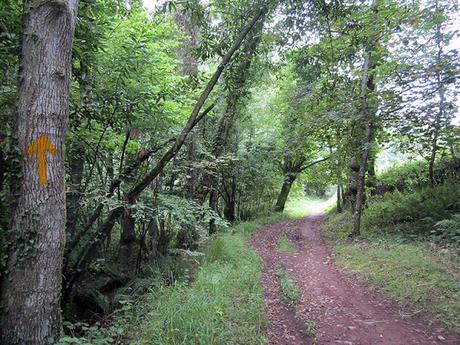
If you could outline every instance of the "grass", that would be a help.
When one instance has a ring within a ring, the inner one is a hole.
[[[147,286],[147,291],[126,300],[122,309],[113,314],[113,319],[108,327],[98,324],[91,326],[84,324],[68,324],[66,327],[71,336],[63,337],[58,345],[108,345],[112,344],[155,345],[174,345],[178,344],[217,345],[225,344],[242,345],[253,345],[266,344],[265,330],[267,326],[267,320],[264,311],[264,297],[261,276],[262,263],[260,257],[247,246],[247,241],[254,232],[265,225],[274,223],[287,219],[286,214],[273,214],[253,221],[243,222],[226,229],[212,237],[201,250],[206,255],[177,258],[166,257],[166,263],[152,266],[152,271],[149,277],[141,279],[142,286]]]
[[[274,215],[249,222],[243,222],[213,237],[205,249],[206,257],[199,266],[196,279],[192,283],[169,286],[160,285],[153,287],[147,302],[149,311],[145,318],[147,322],[140,327],[142,331],[136,336],[137,340],[132,344],[156,344],[160,345],[187,344],[200,344],[207,345],[234,344],[249,345],[266,343],[265,332],[267,321],[264,312],[264,297],[261,282],[261,259],[247,247],[247,241],[254,232],[264,225],[282,220],[286,217],[282,215]]]
[[[311,197],[305,198],[293,198],[288,200],[285,207],[284,213],[287,217],[291,219],[295,219],[305,217],[311,214],[316,211],[322,210],[324,209],[326,211],[331,210],[335,202],[334,197],[327,199],[323,199]]]
[[[413,311],[426,310],[449,329],[460,332],[460,276],[458,269],[460,263],[455,254],[449,251],[441,251],[429,242],[410,237],[406,237],[402,234],[394,234],[375,228],[363,230],[364,238],[359,241],[351,242],[345,239],[350,230],[350,214],[345,212],[341,214],[332,214],[323,227],[323,234],[330,242],[331,247],[335,253],[337,264],[372,284],[383,289],[387,295],[399,301]]]
[[[281,290],[284,298],[287,303],[292,306],[297,304],[300,297],[300,291],[297,286],[294,277],[286,271],[285,267],[279,266],[276,273]]]
[[[291,244],[289,240],[286,236],[280,236],[277,241],[277,250],[282,253],[294,253],[298,251],[291,245]]]
[[[300,218],[307,216],[311,213],[311,209],[313,205],[320,201],[320,199],[306,198],[297,198],[293,199],[289,199],[286,204],[284,212],[288,217],[293,219]]]
[[[305,328],[305,334],[309,337],[315,337],[316,335],[316,325],[315,321],[311,320],[306,320],[304,324]]]

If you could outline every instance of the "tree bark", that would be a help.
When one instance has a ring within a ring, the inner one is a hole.
[[[182,40],[182,42],[178,49],[178,54],[181,59],[180,71],[181,75],[188,76],[191,87],[196,86],[198,70],[198,62],[196,58],[193,54],[193,50],[197,48],[198,44],[198,30],[192,19],[192,11],[182,8],[178,8],[175,13],[175,20],[177,24],[186,35]],[[187,145],[187,163],[188,165],[186,177],[186,186],[185,190],[187,198],[194,201],[198,201],[197,191],[199,174],[195,165],[198,154],[198,130],[195,130],[190,133]],[[176,238],[178,247],[183,249],[194,250],[199,236],[196,227],[192,224],[185,224],[179,231]]]
[[[237,187],[236,178],[233,174],[231,177],[230,189],[227,194],[227,197],[225,201],[224,210],[224,215],[226,220],[230,222],[234,222],[236,219],[236,203]]]
[[[64,247],[66,214],[65,203],[64,172],[64,138],[69,112],[69,85],[71,73],[71,52],[78,1],[74,0],[60,1],[29,1],[25,3],[23,21],[23,34],[20,75],[18,85],[18,103],[17,134],[19,147],[22,154],[22,174],[19,198],[12,221],[12,229],[15,237],[14,247],[10,253],[8,266],[9,274],[5,280],[1,293],[2,311],[1,320],[0,343],[6,345],[46,345],[52,340],[57,341],[61,331],[61,320],[60,305],[62,260]]]
[[[440,129],[441,125],[441,120],[444,115],[445,111],[445,89],[441,74],[442,55],[441,34],[441,24],[438,23],[436,27],[436,42],[438,51],[436,57],[436,82],[438,91],[439,103],[439,107],[437,112],[435,116],[434,123],[433,136],[431,144],[431,150],[429,160],[429,176],[431,184],[435,184],[435,175],[434,170],[437,151],[438,142]],[[436,2],[436,10],[438,10],[438,2]]]
[[[290,192],[292,185],[296,179],[298,174],[289,172],[290,173],[286,173],[282,187],[277,199],[277,201],[275,207],[275,211],[278,212],[283,212],[285,207],[286,202]]]
[[[372,71],[375,65],[373,57],[376,43],[373,39],[375,35],[378,6],[377,1],[374,0],[372,7],[373,17],[372,29],[373,33],[370,38],[366,48],[366,52],[364,64],[360,100],[361,98],[361,119],[365,124],[365,129],[364,138],[361,147],[362,153],[360,157],[356,198],[352,220],[352,231],[349,237],[355,237],[360,235],[362,211],[364,203],[366,175],[369,156],[372,148],[372,144],[374,133],[374,125],[375,109],[370,109],[369,98],[369,94],[375,90],[375,85]]]
[[[342,159],[340,156],[340,152],[338,152],[337,165],[336,169],[337,187],[337,199],[336,203],[337,207],[337,212],[342,212],[342,195],[343,191],[342,172]]]
[[[315,165],[327,160],[331,157],[326,157],[305,164],[302,162],[295,164],[287,158],[285,158],[285,162],[283,168],[284,177],[284,181],[280,192],[278,196],[277,201],[274,208],[275,212],[283,212],[292,186],[299,174],[303,171]]]

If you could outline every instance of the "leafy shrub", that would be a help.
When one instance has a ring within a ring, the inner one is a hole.
[[[364,231],[372,232],[374,228],[379,231],[396,232],[400,231],[410,233],[414,233],[429,234],[435,223],[443,219],[449,218],[451,214],[460,211],[460,201],[458,198],[460,191],[460,183],[447,183],[431,187],[425,187],[418,190],[403,193],[398,191],[386,194],[382,200],[370,202],[364,213],[363,222]]]
[[[436,239],[440,239],[445,240],[456,245],[460,245],[460,214],[455,214],[449,219],[445,219],[438,222],[434,225],[434,230],[432,230],[433,237]]]
[[[397,190],[402,192],[407,191],[414,191],[419,188],[428,186],[430,182],[429,177],[429,170],[427,161],[422,160],[403,164],[404,165],[395,165],[378,176],[377,185],[374,190],[374,194],[380,194],[380,195]],[[456,159],[444,159],[436,161],[434,173],[436,183],[442,183],[448,180],[458,180],[460,173],[460,160]]]

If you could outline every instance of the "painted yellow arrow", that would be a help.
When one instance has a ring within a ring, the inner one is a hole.
[[[36,156],[38,163],[38,169],[39,185],[43,186],[47,185],[47,153],[54,155],[58,152],[55,146],[54,146],[46,135],[41,135],[43,136],[38,137],[35,141],[28,146],[25,153],[29,156]]]

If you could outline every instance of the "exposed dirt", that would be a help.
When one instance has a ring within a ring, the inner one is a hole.
[[[319,234],[319,228],[324,218],[322,214],[295,220],[291,220],[268,226],[258,231],[251,240],[251,244],[264,260],[263,283],[265,290],[265,307],[270,320],[270,326],[268,332],[269,345],[314,344],[372,345],[376,344],[397,345],[460,344],[460,337],[446,331],[435,322],[431,321],[428,316],[421,313],[411,313],[360,281],[336,267],[333,256],[327,249]],[[290,307],[283,298],[276,275],[276,270],[281,264],[296,280],[302,294],[296,307]],[[284,233],[297,249],[297,253],[278,253],[276,241]]]

